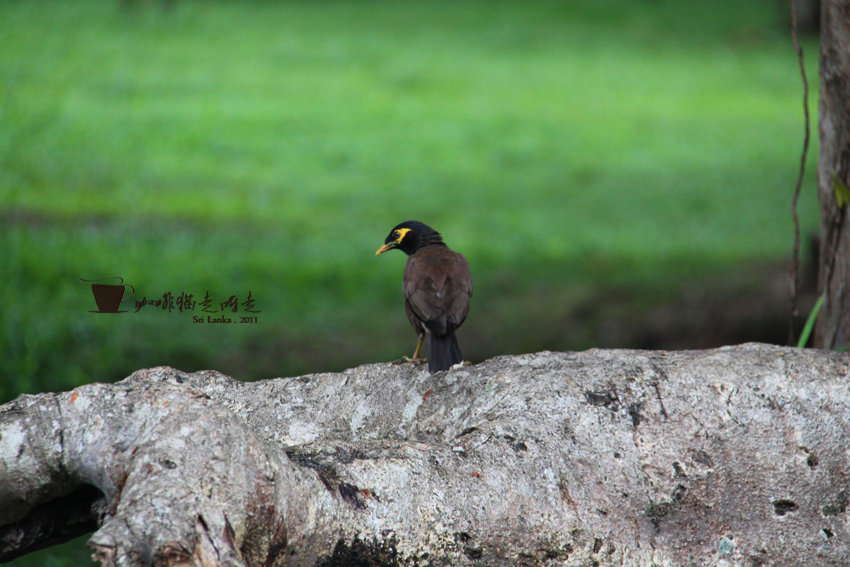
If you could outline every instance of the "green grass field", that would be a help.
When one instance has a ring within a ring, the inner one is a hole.
[[[106,0],[3,1],[0,10],[0,403],[23,393],[69,389],[85,382],[118,380],[138,368],[169,364],[188,371],[212,367],[245,380],[323,371],[410,355],[416,339],[403,314],[400,286],[403,254],[373,255],[393,225],[412,218],[431,224],[471,261],[476,289],[469,321],[460,334],[465,353],[473,361],[514,351],[595,347],[593,334],[562,332],[564,318],[579,302],[604,302],[610,290],[627,289],[648,301],[669,294],[678,281],[789,259],[792,243],[790,205],[803,134],[801,82],[783,17],[773,0],[591,2],[470,0],[233,2],[182,0],[168,13],[150,1],[128,11]],[[117,315],[97,314],[89,285],[78,280],[121,276],[137,290],[134,299],[208,293],[215,302],[254,296],[258,323],[219,325],[193,323],[195,312],[146,308]],[[817,226],[813,148],[800,209],[805,233]],[[12,563],[16,566],[80,564],[78,541],[64,560],[49,550]],[[816,39],[806,41],[810,81],[817,85]]]
[[[802,138],[801,85],[789,40],[774,2],[603,2],[584,6],[541,0],[524,3],[472,1],[181,2],[167,14],[149,3],[125,12],[114,1],[9,1],[0,4],[0,240],[1,398],[121,377],[139,367],[168,364],[191,370],[212,367],[248,379],[324,370],[397,357],[412,349],[414,336],[402,314],[399,286],[403,255],[372,256],[390,228],[399,221],[419,218],[435,227],[472,262],[477,291],[464,339],[471,359],[530,348],[585,348],[589,344],[548,344],[521,330],[536,327],[532,317],[554,317],[602,283],[659,289],[675,277],[698,276],[741,263],[786,258],[791,250],[790,200]],[[94,301],[83,279],[118,276],[135,286],[138,299],[186,292],[220,301],[253,293],[259,323],[223,326],[193,324],[192,314],[144,310],[118,315],[93,315]],[[816,226],[813,152],[801,211],[806,229]],[[814,41],[807,44],[810,77],[817,78]],[[535,297],[558,300],[538,306]]]

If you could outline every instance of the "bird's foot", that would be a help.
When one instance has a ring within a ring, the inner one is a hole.
[[[427,359],[425,359],[418,357],[411,358],[407,356],[403,356],[402,358],[393,362],[393,364],[398,365],[410,363],[414,365],[421,365],[427,363]]]

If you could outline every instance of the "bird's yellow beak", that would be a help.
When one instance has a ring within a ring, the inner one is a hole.
[[[375,255],[379,255],[397,246],[397,242],[393,241],[384,245],[378,249]]]

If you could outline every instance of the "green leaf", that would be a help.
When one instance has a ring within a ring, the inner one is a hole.
[[[825,292],[820,295],[812,309],[806,321],[798,341],[797,346],[799,348],[805,348],[813,329],[816,319],[824,300],[826,294]]]
[[[834,191],[837,204],[839,208],[842,208],[850,202],[850,188],[836,175],[834,175]]]

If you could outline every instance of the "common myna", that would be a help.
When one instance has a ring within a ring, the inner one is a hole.
[[[418,335],[418,343],[413,356],[414,361],[419,360],[419,352],[426,333],[428,333],[428,367],[431,372],[446,370],[463,360],[455,333],[467,317],[473,290],[471,274],[467,261],[462,254],[453,251],[444,243],[440,234],[423,223],[416,221],[408,221],[395,226],[385,240],[385,244],[375,254],[379,255],[391,249],[398,249],[409,255],[403,275],[403,289],[407,317]]]

